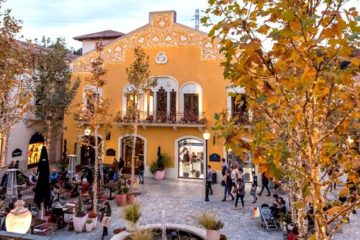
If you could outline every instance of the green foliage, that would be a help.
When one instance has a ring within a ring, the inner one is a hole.
[[[219,230],[223,228],[224,226],[223,222],[218,219],[215,215],[215,214],[207,212],[203,212],[205,213],[201,213],[197,218],[197,220],[198,224],[208,230]]]
[[[127,194],[129,192],[129,188],[127,187],[123,184],[122,184],[121,180],[118,180],[117,187],[117,194]]]
[[[280,221],[283,222],[290,223],[292,222],[291,215],[292,214],[286,213],[280,213]]]
[[[170,160],[171,159],[169,155],[165,153],[161,153],[161,149],[159,145],[157,156],[158,154],[157,160],[153,162],[150,166],[150,170],[153,175],[154,173],[155,175],[156,171],[161,171],[165,170],[165,167],[166,165]]]
[[[132,221],[130,222],[136,223],[139,219],[141,216],[141,212],[139,203],[135,202],[135,203],[128,205],[124,207],[123,207],[122,211],[122,215],[123,219],[127,220],[128,221]]]
[[[26,183],[26,181],[23,176],[22,174],[18,174],[17,179],[17,183],[18,185],[22,185]]]
[[[78,203],[76,207],[76,211],[75,216],[78,217],[84,217],[86,214],[86,212],[85,212],[81,197],[80,195],[79,198]]]

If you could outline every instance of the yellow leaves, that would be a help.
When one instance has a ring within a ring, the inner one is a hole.
[[[260,26],[257,30],[260,34],[267,35],[268,32],[270,28],[268,25],[264,24],[265,25]]]

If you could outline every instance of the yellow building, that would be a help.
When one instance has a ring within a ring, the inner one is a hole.
[[[73,72],[73,78],[81,78],[81,85],[73,103],[86,102],[83,92],[92,88],[86,85],[85,79],[90,76],[90,62],[95,55],[95,51],[89,51],[89,47],[97,39],[105,39],[107,43],[104,48],[104,54],[107,84],[100,92],[112,102],[110,108],[113,115],[121,110],[123,117],[123,123],[113,128],[109,134],[100,129],[100,136],[105,155],[105,163],[111,163],[116,158],[123,157],[129,166],[131,150],[126,141],[129,136],[124,132],[122,127],[132,122],[126,118],[127,92],[131,87],[128,83],[125,69],[134,61],[134,50],[135,46],[141,46],[149,57],[151,76],[157,79],[157,86],[152,89],[152,93],[138,100],[141,112],[136,149],[136,162],[145,161],[145,176],[150,176],[149,166],[157,159],[157,149],[161,146],[161,152],[168,154],[172,160],[167,164],[166,173],[166,178],[202,178],[204,172],[205,146],[203,138],[203,130],[208,129],[211,133],[211,137],[208,143],[208,155],[212,157],[209,162],[213,169],[221,170],[221,163],[219,157],[226,157],[223,141],[214,137],[211,127],[214,123],[213,114],[227,108],[233,112],[237,111],[232,97],[228,96],[230,92],[243,93],[241,89],[234,89],[228,88],[223,76],[223,70],[220,65],[221,59],[219,52],[219,45],[213,44],[207,34],[183,25],[176,23],[176,12],[171,11],[163,12],[150,12],[149,23],[127,34],[117,33],[121,35],[112,41],[115,31],[106,31],[74,38],[86,42],[87,52],[72,62]],[[64,138],[68,143],[69,152],[78,154],[78,162],[86,165],[88,156],[93,157],[92,150],[81,146],[76,142],[84,133],[78,131],[72,114],[65,117],[65,127]]]

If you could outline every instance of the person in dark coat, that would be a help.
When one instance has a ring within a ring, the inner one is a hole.
[[[264,171],[262,174],[262,187],[260,193],[258,194],[260,197],[265,187],[267,189],[268,195],[266,196],[271,196],[270,191],[268,186],[269,182],[268,177],[267,179],[266,175]]]
[[[43,146],[41,151],[39,164],[38,167],[38,172],[39,174],[37,183],[35,188],[35,192],[34,201],[40,209],[41,202],[42,204],[43,202],[45,208],[50,206],[50,200],[51,194],[50,189],[49,178],[50,174],[48,156],[47,151],[45,146]]]
[[[104,239],[104,237],[108,235],[108,226],[110,225],[111,217],[112,212],[111,209],[109,202],[105,202],[104,205],[104,206],[101,210],[100,208],[101,215],[100,222],[102,223],[103,227],[102,239]]]

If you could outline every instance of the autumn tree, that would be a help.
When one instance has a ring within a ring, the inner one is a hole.
[[[290,191],[293,221],[297,223],[300,231],[300,238],[329,239],[333,234],[359,204],[359,153],[354,146],[353,138],[359,130],[360,109],[360,85],[356,77],[359,73],[359,56],[355,57],[359,47],[359,39],[353,37],[359,33],[360,28],[356,19],[358,13],[355,8],[346,8],[346,1],[318,0],[290,1],[210,0],[207,15],[201,21],[211,27],[210,36],[222,45],[224,75],[234,87],[244,87],[247,95],[248,107],[253,113],[252,129],[250,130],[221,114],[217,116],[216,128],[228,144],[252,149],[254,156],[254,163],[267,165],[271,171],[281,174],[289,186]],[[305,226],[306,208],[312,206],[314,212],[309,216],[314,220],[315,228],[314,234],[308,234]],[[340,189],[329,194],[333,182],[342,182]],[[252,144],[244,143],[243,138],[252,138]]]
[[[140,113],[139,108],[139,102],[140,98],[148,93],[151,89],[151,88],[156,86],[157,82],[155,78],[150,78],[149,62],[149,58],[144,51],[140,46],[139,46],[134,49],[135,59],[133,63],[126,70],[127,77],[129,84],[128,93],[127,91],[128,99],[126,114],[126,118],[131,119],[131,142],[130,142],[132,150],[131,159],[131,173],[132,181],[135,182],[135,151],[137,134],[139,117]],[[117,118],[121,117],[121,113],[119,113]]]
[[[33,69],[34,57],[32,53],[32,45],[16,40],[16,38],[20,32],[21,28],[21,22],[12,17],[9,9],[3,10],[2,5],[4,1],[0,0],[0,140],[1,144],[0,155],[0,165],[4,166],[6,162],[6,158],[9,136],[12,128],[17,122],[21,121],[24,115],[30,108],[31,93],[30,89],[31,83],[31,74]]]
[[[94,171],[93,196],[93,201],[94,211],[97,211],[98,202],[99,176],[99,165],[104,157],[100,147],[99,141],[98,139],[100,130],[104,130],[104,132],[110,129],[112,125],[111,116],[108,112],[109,104],[109,100],[103,97],[102,93],[103,87],[107,84],[104,76],[106,73],[104,66],[103,51],[103,46],[102,42],[96,42],[96,55],[91,62],[91,76],[85,80],[88,84],[84,90],[85,98],[85,102],[78,103],[75,109],[74,117],[78,123],[79,129],[83,132],[88,129],[93,134],[95,142],[94,147],[90,140],[90,136],[80,139],[81,144],[84,144],[93,147],[95,151]],[[105,144],[103,140],[102,144]]]
[[[55,160],[56,156],[56,149],[55,145],[58,137],[62,131],[64,115],[74,97],[79,86],[80,81],[79,79],[72,84],[70,83],[71,75],[71,71],[69,65],[69,51],[66,49],[64,39],[59,38],[54,42],[52,43],[44,38],[43,41],[43,45],[47,47],[42,50],[37,58],[36,70],[33,76],[34,82],[33,95],[35,98],[36,105],[34,109],[35,119],[30,120],[30,122],[40,122],[42,126],[41,131],[45,137],[50,159]]]

